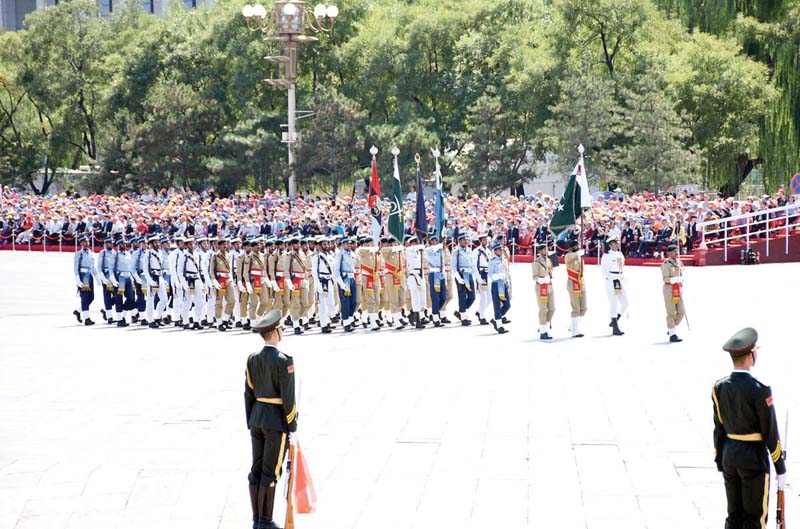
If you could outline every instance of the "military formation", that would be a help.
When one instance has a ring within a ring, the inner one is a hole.
[[[156,329],[168,325],[194,331],[211,327],[223,332],[233,329],[253,330],[252,323],[273,309],[279,309],[292,334],[299,335],[317,326],[324,335],[338,331],[349,334],[360,328],[371,330],[440,327],[447,325],[490,325],[498,334],[507,334],[512,294],[509,251],[502,236],[494,238],[483,232],[472,240],[463,232],[451,239],[406,235],[402,242],[388,235],[377,242],[368,237],[256,237],[243,240],[236,238],[192,237],[106,238],[103,249],[95,256],[82,236],[73,262],[81,309],[72,312],[80,324],[93,325],[89,310],[94,298],[95,282],[102,291],[102,316],[106,323],[124,327],[136,324]],[[619,240],[612,237],[600,263],[606,286],[612,335],[624,335],[619,322],[627,310],[628,300],[624,279],[624,256],[619,250]],[[540,340],[551,340],[552,321],[555,311],[552,261],[545,245],[538,246],[531,268],[538,307],[538,332]],[[661,266],[668,335],[671,342],[681,342],[675,330],[685,316],[682,291],[683,267],[674,246]],[[585,336],[579,330],[587,309],[583,253],[577,240],[564,257],[571,310],[571,332],[574,339]]]

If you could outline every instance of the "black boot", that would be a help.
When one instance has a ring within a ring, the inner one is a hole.
[[[454,317],[459,320],[462,320],[462,316],[460,312],[458,311],[454,311]]]
[[[327,334],[332,333],[332,330],[329,325],[325,325],[322,329],[321,331],[323,334]]]
[[[90,326],[95,324],[95,322],[89,318],[88,318],[84,321],[84,325],[86,326]]]
[[[420,316],[419,312],[412,311],[412,315],[414,316],[415,326],[416,329],[424,329],[426,324],[425,323]]]
[[[489,325],[489,323],[488,321],[484,319],[479,317],[479,324],[482,325]]]
[[[118,322],[117,323],[117,327],[127,327],[130,325],[123,319]]]
[[[137,322],[139,319],[139,314],[137,313],[138,314],[134,314],[131,319],[132,322]]]
[[[242,326],[241,325],[242,329],[246,331],[251,330],[251,326],[249,321]]]
[[[149,324],[149,323],[146,319],[142,319],[141,321],[140,319],[140,326],[148,326]]]
[[[541,334],[540,335],[540,340],[552,340],[552,337],[546,332]]]
[[[257,485],[249,484],[249,491],[253,522],[253,529],[257,529],[258,525],[259,517],[259,503],[258,498],[259,486]]]
[[[235,327],[238,328],[242,328],[243,326],[242,322],[241,321],[237,321],[235,324]]]
[[[108,317],[105,309],[101,309],[100,311],[102,316],[104,320],[108,321]]]
[[[502,321],[503,324],[507,324],[511,323],[511,320],[504,316],[501,321]]]
[[[258,523],[260,528],[281,529],[274,523],[273,516],[273,511],[275,496],[275,487],[268,487],[260,486],[258,492]]]
[[[227,326],[223,323],[219,325],[218,328],[219,331],[224,332],[228,330]]]
[[[74,310],[73,313],[73,314],[76,318],[78,322],[78,323],[82,323],[82,318],[80,313],[78,310]]]
[[[670,343],[677,343],[682,342],[682,338],[681,340],[677,335],[674,334],[670,336]]]
[[[612,327],[614,336],[619,336],[624,335],[624,331],[623,333],[619,328],[618,323],[618,318],[612,318],[610,326]]]
[[[461,325],[464,326],[468,326],[472,324],[471,320],[464,318],[462,318],[461,321]]]
[[[154,321],[155,322],[153,322],[149,324],[149,328],[154,329],[160,328],[158,323]]]

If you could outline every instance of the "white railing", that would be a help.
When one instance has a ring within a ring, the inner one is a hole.
[[[724,258],[727,262],[729,245],[735,242],[744,243],[749,251],[752,239],[766,240],[766,256],[769,257],[769,240],[783,235],[785,239],[785,253],[789,254],[789,234],[794,230],[800,228],[800,204],[795,203],[775,208],[761,210],[735,216],[698,223],[697,228],[701,235],[700,248],[717,247],[722,244],[724,252]]]

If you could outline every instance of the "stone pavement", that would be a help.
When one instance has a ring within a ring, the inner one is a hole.
[[[785,409],[800,410],[796,323],[799,264],[687,269],[686,299],[692,331],[681,327],[682,344],[667,344],[658,268],[627,269],[632,314],[621,323],[625,337],[610,337],[605,296],[597,267],[588,267],[589,307],[584,339],[568,339],[569,314],[563,267],[556,270],[556,313],[552,344],[536,341],[530,265],[515,265],[511,333],[500,337],[486,327],[431,329],[423,331],[287,336],[282,349],[294,356],[299,378],[301,439],[320,498],[316,514],[297,516],[297,529],[482,528],[722,528],[725,496],[713,462],[711,383],[731,370],[720,344],[739,327],[754,325],[762,335],[757,377],[773,386],[782,429]],[[251,525],[246,485],[250,446],[243,412],[244,361],[259,346],[253,334],[78,326],[71,315],[75,303],[70,256],[1,252],[0,267],[0,529],[183,528],[247,528]],[[789,440],[789,523],[800,506],[791,484],[799,468],[793,433]],[[800,432],[800,415],[795,414],[793,432]]]

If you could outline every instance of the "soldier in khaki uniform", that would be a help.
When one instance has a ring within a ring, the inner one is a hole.
[[[251,326],[247,311],[250,297],[253,293],[253,288],[250,279],[250,265],[254,243],[253,241],[245,241],[243,244],[243,250],[238,256],[235,264],[237,277],[239,281],[240,303],[240,318],[244,323],[242,327],[245,330],[250,330]]]
[[[452,255],[450,249],[452,245],[452,239],[448,237],[443,247],[443,256],[444,258],[443,267],[445,275],[446,293],[444,303],[440,309],[441,317],[441,321],[446,324],[452,323],[446,316],[446,308],[453,297],[454,283],[451,263]]]
[[[569,251],[565,256],[565,263],[567,270],[567,288],[571,304],[572,332],[572,337],[579,338],[584,336],[579,329],[580,319],[585,315],[587,307],[585,283],[584,282],[584,264],[582,259],[584,252],[581,248],[579,240],[574,240]]]
[[[682,320],[685,314],[684,304],[682,295],[683,271],[683,267],[678,255],[678,247],[675,245],[670,245],[667,250],[668,254],[668,258],[662,263],[661,268],[663,283],[662,291],[666,312],[666,319],[669,338],[670,342],[675,343],[683,341],[676,334],[676,329]]]
[[[402,329],[408,324],[403,318],[401,312],[405,302],[405,290],[403,286],[405,276],[404,257],[404,248],[394,237],[387,237],[387,244],[382,248],[381,253],[383,259],[385,272],[384,281],[384,292],[387,303],[385,310],[389,313],[391,323],[398,323],[398,329]]]
[[[321,239],[308,237],[301,240],[301,247],[304,257],[304,263],[306,267],[306,279],[308,283],[306,305],[308,308],[303,316],[305,319],[305,329],[308,330],[311,324],[315,324],[317,310],[314,293],[315,293],[314,277],[312,271],[312,262],[313,258],[320,250]]]
[[[272,273],[274,293],[274,307],[281,310],[282,315],[285,317],[289,311],[290,303],[290,290],[291,286],[287,276],[286,260],[283,250],[284,239],[278,238],[275,242],[275,248],[274,253],[270,256],[272,260],[269,264]]]
[[[288,263],[287,268],[291,284],[290,306],[290,314],[292,321],[295,335],[299,335],[303,334],[303,317],[307,312],[309,307],[308,302],[310,298],[309,293],[309,284],[306,277],[308,270],[305,263],[305,256],[300,247],[300,238],[294,237],[288,241],[291,249],[287,257]]]
[[[228,259],[228,240],[224,239],[219,242],[218,249],[210,258],[210,273],[216,293],[215,300],[215,318],[219,322],[218,331],[226,331],[232,324],[232,316],[235,302],[231,271],[232,267]],[[223,299],[225,303],[224,311],[226,317],[222,320],[223,308]]]
[[[361,301],[361,306],[366,315],[361,317],[366,325],[368,316],[369,319],[370,330],[375,331],[379,330],[378,321],[378,310],[380,303],[381,288],[380,279],[380,271],[383,266],[381,259],[379,248],[371,244],[371,239],[366,238],[361,240],[362,244],[356,251],[356,257],[359,263],[360,271],[358,286],[358,290]]]
[[[249,273],[249,279],[253,292],[249,295],[248,314],[250,321],[254,321],[264,313],[268,298],[268,288],[264,257],[261,251],[263,244],[263,239],[255,239],[251,254]]]
[[[549,340],[553,338],[548,335],[548,329],[551,325],[551,321],[555,310],[553,293],[551,292],[552,288],[552,264],[547,256],[547,245],[539,245],[537,248],[537,255],[532,265],[532,270],[533,278],[536,283],[536,291],[539,310],[539,327],[540,339],[545,340]]]

